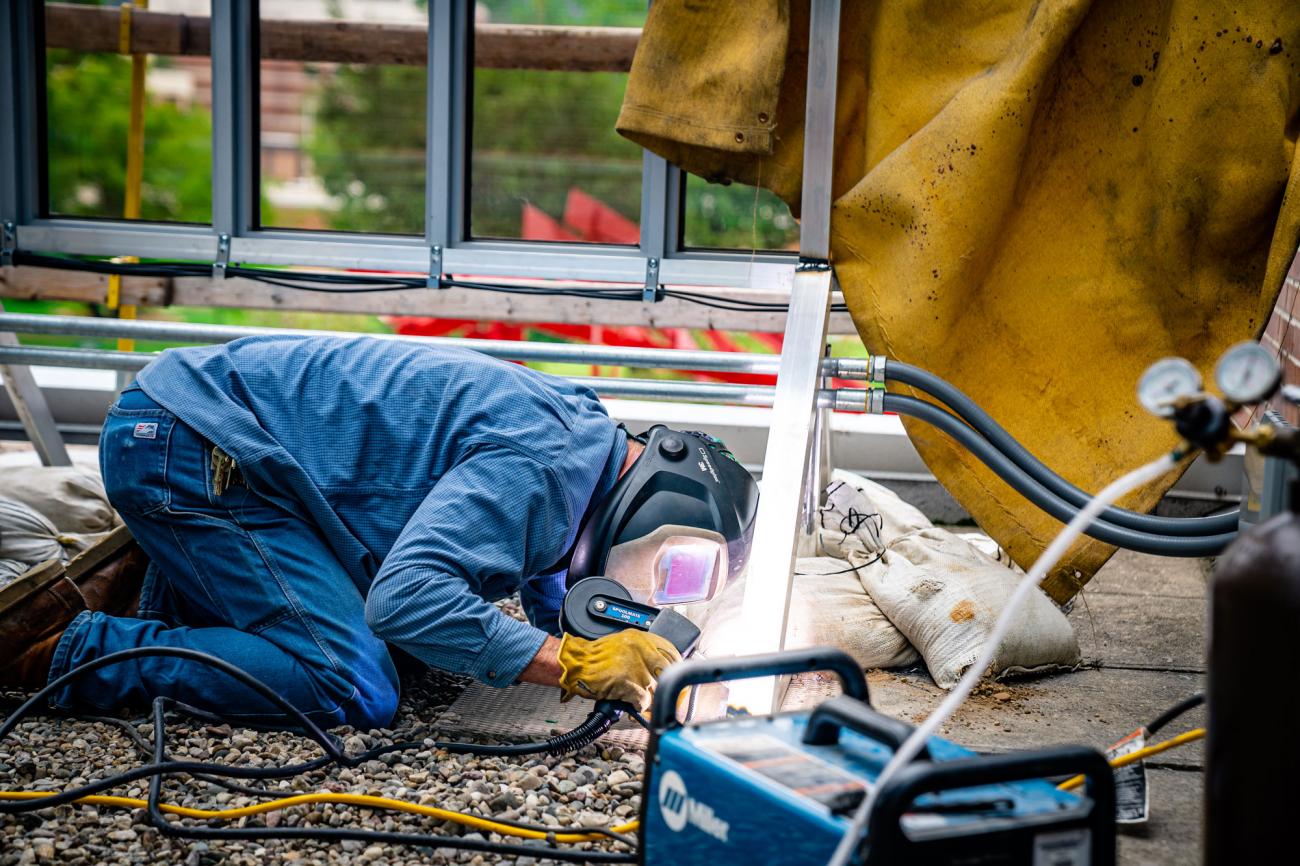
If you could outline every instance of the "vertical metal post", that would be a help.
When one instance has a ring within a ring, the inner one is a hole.
[[[0,376],[29,439],[44,465],[51,466],[71,466],[71,460],[53,418],[43,393],[36,384],[30,368],[26,366],[0,364]],[[0,346],[18,346],[19,342],[13,333],[0,331]],[[0,313],[5,309],[0,300]]]
[[[832,407],[820,406],[814,410],[811,449],[804,483],[802,513],[797,543],[797,556],[817,556],[817,518],[823,495],[829,484],[833,463],[831,452],[831,423]],[[833,386],[832,377],[822,376],[821,387],[827,390]],[[830,346],[826,345],[823,357],[830,358]]]
[[[661,157],[646,151],[643,155],[640,225],[640,250],[647,260],[647,292],[653,283],[658,283],[658,272],[664,259],[677,249],[680,206],[681,173],[679,169]]]
[[[467,106],[467,90],[471,74],[472,51],[471,4],[450,0],[434,0],[429,5],[426,129],[426,241],[430,248],[438,247],[440,255],[466,238],[467,228],[465,196],[471,121]]]
[[[258,17],[258,3],[246,2],[213,2],[212,7],[211,30],[213,144],[212,149],[212,219],[214,234],[239,238],[254,224],[259,178],[255,159],[258,95],[255,91],[258,58],[256,54]],[[213,255],[215,259],[217,242],[214,236]]]
[[[811,0],[809,59],[805,118],[800,263],[794,279],[765,457],[763,485],[742,611],[750,652],[771,652],[784,648],[801,512],[814,436],[816,405],[834,278],[828,259],[840,11],[840,0]],[[730,700],[756,713],[766,713],[779,706],[783,688],[778,682],[743,681]]]
[[[128,220],[139,220],[141,214],[145,143],[145,122],[148,55],[134,51],[132,43],[133,21],[133,9],[147,9],[148,0],[133,0],[120,6],[119,53],[131,57],[131,78],[123,217]],[[106,306],[121,319],[136,319],[137,305],[122,303],[121,295],[122,279],[121,275],[110,275]],[[124,390],[135,378],[131,371],[117,371],[116,382],[119,391]],[[134,351],[135,342],[128,338],[119,338],[117,345],[118,351]],[[133,256],[125,256],[122,261],[133,263],[139,260]]]
[[[18,168],[18,138],[20,134],[16,105],[17,95],[16,76],[17,52],[15,10],[13,0],[0,0],[0,116],[10,120],[0,125],[0,223],[19,221],[18,186],[21,176]]]
[[[43,155],[38,152],[39,95],[42,91],[39,76],[44,74],[37,61],[41,54],[43,5],[23,0],[0,0],[0,221],[21,225],[40,213],[40,182],[43,172],[34,170],[43,164]]]
[[[43,5],[23,0],[0,0],[0,222],[20,225],[39,213],[39,173],[31,170],[42,163],[43,155],[37,151],[39,107],[37,101],[41,88],[37,77],[43,74],[37,63],[41,50]],[[0,377],[31,442],[44,465],[72,465],[43,393],[37,386],[29,366],[0,365]],[[0,332],[0,346],[18,345],[18,340],[12,333]]]

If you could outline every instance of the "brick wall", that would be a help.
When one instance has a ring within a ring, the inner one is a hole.
[[[1261,342],[1276,355],[1284,369],[1284,383],[1300,385],[1300,252],[1298,252],[1291,265],[1272,315]],[[1300,408],[1286,403],[1279,398],[1273,400],[1273,408],[1280,412],[1291,424],[1300,425]]]

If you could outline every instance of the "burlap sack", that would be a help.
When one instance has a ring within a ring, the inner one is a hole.
[[[853,565],[844,560],[827,557],[799,558],[796,568],[785,645],[788,650],[830,644],[845,650],[865,669],[896,667],[914,664],[921,658],[907,640],[881,611],[864,589]],[[741,579],[728,588],[706,621],[699,650],[705,657],[733,655],[743,646],[744,628],[741,618],[745,581]]]
[[[997,619],[1022,576],[984,554],[953,533],[932,526],[891,541],[878,559],[860,569],[862,583],[881,610],[921,653],[936,684],[951,689],[981,651]],[[1034,590],[1021,608],[1008,635],[999,646],[989,671],[994,675],[1075,666],[1081,658],[1078,643],[1069,622],[1053,601],[1040,590]]]
[[[108,532],[121,523],[109,502],[99,475],[87,467],[0,466],[0,494],[27,505],[39,512],[64,533],[86,534]]]
[[[25,504],[0,496],[0,559],[9,559],[32,565],[50,559],[63,557],[63,549],[59,542],[57,528],[39,513]]]

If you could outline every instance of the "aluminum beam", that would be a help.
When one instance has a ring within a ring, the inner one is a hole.
[[[573,377],[568,380],[589,387],[602,395],[634,398],[678,400],[756,406],[772,406],[777,390],[768,386],[739,385],[722,383],[703,383],[684,380],[638,379],[615,377]],[[158,357],[159,353],[30,346],[18,346],[12,335],[0,334],[0,365],[46,366],[88,369],[140,370]],[[834,409],[861,410],[865,393],[863,389],[823,389],[813,393],[817,404]]]
[[[471,73],[472,38],[468,17],[471,4],[449,0],[435,0],[429,4],[426,121],[426,223],[425,244],[432,258],[441,256],[465,238],[465,205],[468,140],[468,77]]]
[[[37,119],[40,113],[39,101],[44,89],[37,58],[43,37],[43,5],[25,0],[0,0],[0,221],[11,221],[20,224],[34,218],[40,211],[40,180],[43,176],[38,150]]]
[[[443,269],[446,273],[559,280],[582,280],[640,284],[644,282],[646,259],[638,249],[564,243],[472,241],[443,250]],[[43,219],[17,225],[18,248],[29,251],[102,256],[133,255],[143,258],[213,261],[219,237],[212,227],[200,226],[63,219]],[[250,231],[232,238],[230,261],[257,264],[399,271],[422,274],[429,272],[429,249],[424,239],[295,231]],[[660,282],[669,285],[747,288],[789,292],[795,263],[790,255],[760,255],[751,262],[748,254],[720,252],[671,255],[660,262]]]
[[[237,236],[252,227],[257,199],[257,162],[254,158],[254,148],[257,65],[258,59],[255,55],[257,19],[257,3],[214,2],[212,6],[211,49],[212,67],[212,193],[212,228],[200,231],[206,238],[206,246],[196,252],[196,257],[215,257],[218,235]],[[120,248],[113,255],[140,254],[129,248]],[[171,252],[166,257],[175,257],[183,253]]]
[[[400,335],[369,335],[377,338],[472,349],[495,357],[519,361],[535,361],[756,374],[776,374],[780,367],[779,355],[573,344]],[[357,337],[355,332],[215,325],[200,323],[110,319],[92,317],[7,313],[0,311],[0,329],[16,333],[200,343],[222,343],[249,336],[290,335]],[[868,361],[857,358],[823,358],[821,375],[850,379],[865,379]]]
[[[784,648],[805,487],[812,480],[809,476],[815,437],[820,435],[815,419],[834,279],[829,262],[829,238],[840,11],[840,0],[812,0],[809,30],[808,90],[806,95],[800,250],[801,266],[795,275],[764,465],[765,472],[742,610],[748,653],[774,652]],[[745,681],[732,692],[731,701],[756,713],[770,713],[780,706],[785,683],[769,680]],[[813,477],[821,477],[814,464]]]
[[[22,424],[43,465],[52,466],[71,466],[71,460],[42,391],[36,384],[30,368],[24,364],[6,363],[0,359],[0,377]],[[19,347],[19,342],[12,332],[0,330],[0,353]],[[0,315],[4,305],[0,302]]]
[[[16,17],[12,0],[0,0],[0,117],[14,119],[17,114],[16,102],[18,97],[16,78],[17,67],[16,58],[18,47]],[[0,124],[0,223],[17,222],[19,218],[19,200],[18,185],[21,180],[18,146],[19,125],[12,122]]]

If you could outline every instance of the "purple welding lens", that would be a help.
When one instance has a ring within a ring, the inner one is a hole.
[[[725,555],[717,542],[691,539],[670,539],[661,548],[655,562],[656,588],[652,598],[654,604],[682,604],[703,601],[712,597],[716,588],[720,559]]]

